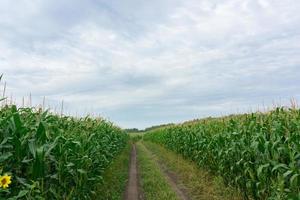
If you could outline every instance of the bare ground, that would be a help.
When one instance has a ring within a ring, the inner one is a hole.
[[[129,179],[126,190],[124,198],[124,200],[142,200],[143,198],[143,196],[139,188],[139,178],[137,164],[137,153],[135,144],[133,144],[131,152],[130,164],[129,173]]]

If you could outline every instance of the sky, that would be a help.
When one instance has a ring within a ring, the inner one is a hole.
[[[54,110],[58,110],[63,99],[65,114],[80,116],[88,114],[95,116],[99,115],[114,122],[124,128],[142,128],[164,123],[177,122],[210,116],[220,116],[232,113],[248,112],[280,104],[287,104],[291,98],[300,99],[300,0],[153,0],[149,1],[131,0],[15,0],[0,0],[0,73],[4,74],[0,89],[7,82],[6,94],[19,104],[24,96],[27,105],[31,93],[33,104],[41,104],[45,96],[47,106]]]

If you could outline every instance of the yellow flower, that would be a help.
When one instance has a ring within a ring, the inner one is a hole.
[[[5,175],[0,177],[0,187],[3,187],[5,190],[9,185],[10,183],[11,185],[11,176],[8,176],[6,173]]]

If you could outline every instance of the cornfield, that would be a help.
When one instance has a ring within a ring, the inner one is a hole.
[[[209,170],[213,173],[222,176],[225,183],[238,188],[246,199],[254,199],[258,200],[265,199],[273,200],[300,199],[300,109],[277,108],[267,113],[256,113],[240,115],[236,115],[220,118],[210,118],[190,123],[187,123],[154,130],[145,134],[144,139],[161,144],[170,149],[197,163],[200,166]]]
[[[88,117],[79,119],[63,116],[59,116],[42,110],[31,108],[18,108],[14,105],[1,108],[0,115],[0,175],[4,173],[12,177],[11,185],[5,189],[0,188],[0,199],[92,199],[97,187],[101,186],[104,171],[109,165],[114,158],[125,146],[127,142],[128,136],[125,132],[111,123],[101,119],[93,119]]]

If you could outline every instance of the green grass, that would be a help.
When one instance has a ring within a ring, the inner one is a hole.
[[[151,155],[149,153],[141,143],[137,143],[137,153],[138,167],[142,191],[145,197],[145,199],[150,200],[178,200],[175,193],[172,189],[168,184],[163,174],[160,170],[159,167],[156,162],[151,159]]]
[[[126,185],[128,180],[129,164],[130,156],[131,144],[128,143],[127,145],[120,155],[116,157],[111,166],[104,172],[103,182],[104,183],[99,185],[97,192],[96,190],[96,194],[94,197],[95,200],[122,200],[123,198],[124,192],[126,189]]]
[[[127,134],[131,137],[139,136],[143,136],[144,133],[142,132],[131,132]]]
[[[243,198],[233,189],[227,187],[222,183],[222,179],[211,174],[206,170],[201,169],[194,163],[171,151],[166,149],[160,145],[154,143],[148,142],[142,142],[145,146],[155,157],[158,161],[164,165],[169,172],[176,175],[177,184],[185,189],[191,199],[200,200],[238,200]]]

